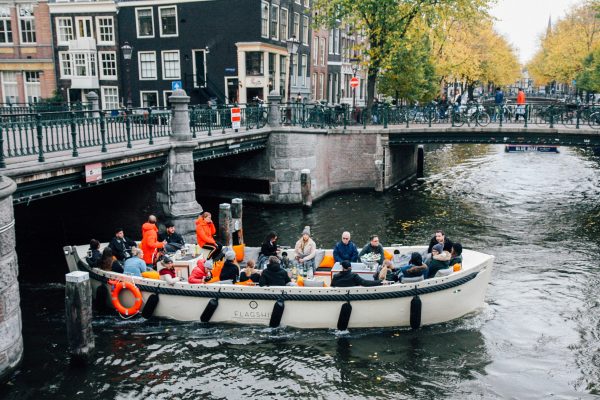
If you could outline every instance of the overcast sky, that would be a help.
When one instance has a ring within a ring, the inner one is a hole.
[[[492,9],[492,15],[498,19],[495,23],[497,31],[505,36],[509,41],[518,51],[521,62],[526,63],[535,53],[539,43],[539,36],[546,31],[549,17],[551,16],[553,24],[570,9],[582,0],[497,0],[497,4]]]

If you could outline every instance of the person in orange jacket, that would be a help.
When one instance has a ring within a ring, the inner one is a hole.
[[[148,265],[153,265],[153,256],[156,250],[157,249],[164,248],[166,241],[160,242],[158,240],[158,229],[156,225],[157,219],[154,215],[150,215],[147,222],[142,225],[142,240],[140,246],[143,252],[143,256],[144,262]]]
[[[203,212],[196,221],[196,230],[197,242],[200,247],[206,249],[210,250],[209,256],[208,254],[207,259],[212,259],[214,255],[218,254],[222,250],[222,245],[216,242],[213,236],[216,234],[216,229],[212,220],[211,213],[207,212]]]
[[[517,96],[516,101],[517,106],[515,114],[515,121],[517,121],[519,116],[523,116],[524,119],[526,119],[526,109],[525,105],[526,103],[526,99],[524,91],[522,88],[519,88]]]

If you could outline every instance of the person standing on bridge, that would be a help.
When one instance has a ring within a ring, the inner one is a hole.
[[[526,97],[523,88],[519,88],[517,96],[516,101],[517,106],[515,114],[515,121],[517,121],[519,116],[521,115],[525,120],[526,118],[526,110],[525,106],[526,102]]]
[[[500,87],[497,87],[496,89],[494,101],[495,105],[495,112],[493,116],[493,121],[495,122],[497,118],[502,118],[500,117],[503,112],[504,96],[504,94]]]
[[[142,240],[140,246],[143,252],[143,259],[147,265],[152,266],[153,264],[153,256],[156,250],[164,248],[166,241],[158,242],[158,229],[156,225],[157,219],[155,215],[150,215],[147,222],[142,225]]]

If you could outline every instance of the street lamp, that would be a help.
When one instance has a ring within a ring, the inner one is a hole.
[[[127,85],[127,107],[132,108],[131,84],[130,69],[130,64],[132,56],[133,51],[133,47],[126,41],[122,47],[121,45],[121,50],[126,66],[126,73],[125,77]]]
[[[290,56],[289,67],[288,94],[287,92],[288,103],[291,99],[291,83],[292,75],[293,57],[298,51],[300,43],[298,39],[296,39],[295,35],[293,35],[287,39],[286,43],[288,52]]]
[[[350,60],[353,73],[353,78],[356,77],[357,72],[359,68],[359,61],[361,61],[357,58],[351,58]],[[356,89],[358,88],[352,88],[353,98],[353,109],[357,108],[356,107]]]

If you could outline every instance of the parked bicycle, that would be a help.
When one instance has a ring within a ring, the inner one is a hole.
[[[267,125],[268,119],[268,111],[264,105],[264,101],[258,97],[254,97],[253,100],[255,103],[255,105],[248,105],[245,110],[245,124],[248,129],[261,128]]]
[[[490,117],[483,106],[483,105],[471,102],[464,106],[460,106],[458,112],[454,113],[452,117],[453,119],[453,125],[459,127],[466,123],[470,127],[472,123],[477,126],[487,126],[490,122]]]

